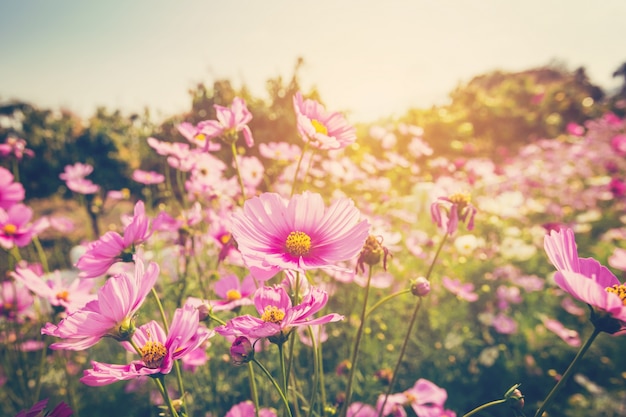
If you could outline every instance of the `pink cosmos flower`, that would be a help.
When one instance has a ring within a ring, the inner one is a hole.
[[[475,207],[471,204],[469,194],[457,193],[446,197],[439,197],[431,206],[431,216],[434,223],[445,230],[448,234],[453,235],[458,228],[459,221],[466,224],[468,230],[472,230],[474,226],[474,218],[477,211]]]
[[[365,220],[359,220],[360,214],[351,200],[344,198],[335,201],[329,208],[325,208],[321,195],[307,192],[301,195],[295,195],[288,202],[275,193],[266,193],[246,201],[242,210],[233,214],[232,233],[246,265],[257,279],[264,280],[269,279],[281,270],[334,269],[338,268],[334,263],[354,258],[360,251],[368,235],[369,223]]]
[[[421,378],[416,381],[416,382],[412,388],[410,388],[402,393],[406,396],[408,403],[418,416],[423,417],[440,417],[444,409],[444,405],[447,398],[447,391],[428,380]]]
[[[135,181],[145,185],[159,184],[164,182],[165,178],[163,175],[154,171],[146,171],[138,169],[133,171],[132,178]]]
[[[619,248],[615,248],[612,254],[608,259],[609,266],[626,272],[626,249]]]
[[[93,172],[93,166],[89,164],[83,164],[79,162],[72,165],[65,165],[64,172],[59,175],[59,178],[67,182],[74,180],[80,180],[85,178],[85,177]]]
[[[217,120],[212,120],[200,122],[197,126],[198,132],[206,136],[207,140],[207,146],[204,150],[208,150],[209,139],[220,137],[228,135],[233,135],[242,132],[247,146],[251,148],[254,144],[254,140],[250,129],[247,124],[252,118],[252,114],[248,111],[245,101],[239,97],[235,97],[232,104],[229,108],[217,105],[213,105],[216,111]]]
[[[0,317],[4,317],[11,321],[21,322],[25,318],[35,316],[31,310],[34,300],[29,291],[24,285],[16,285],[16,283],[10,280],[5,280],[0,283]]]
[[[197,128],[192,124],[187,122],[183,122],[177,126],[177,129],[182,136],[190,142],[206,151],[210,152],[217,151],[221,149],[221,144],[213,142],[203,134],[199,132]]]
[[[198,324],[198,310],[186,304],[183,308],[176,309],[168,335],[157,322],[153,320],[137,329],[132,337],[135,344],[140,347],[142,359],[133,361],[125,365],[109,364],[92,361],[92,369],[85,370],[83,377],[79,380],[88,386],[101,386],[124,380],[134,379],[141,376],[161,375],[170,373],[176,360],[181,359],[204,343],[209,337],[213,336],[214,332]],[[123,342],[124,347],[131,352],[136,352],[128,342]]]
[[[573,230],[568,228],[552,232],[544,237],[544,247],[551,262],[557,269],[554,280],[559,287],[577,299],[586,303],[593,308],[591,320],[596,328],[611,334],[626,330],[626,285],[620,283],[613,273],[593,258],[579,258]]]
[[[13,248],[14,246],[23,247],[29,244],[31,241],[33,233],[32,225],[29,223],[33,213],[31,208],[23,204],[19,203],[11,206],[6,210],[0,207],[0,246],[7,250]]]
[[[250,417],[255,415],[255,408],[254,404],[250,401],[244,401],[233,406],[227,413],[224,417]],[[259,411],[259,417],[275,417],[277,416],[276,412],[272,409],[265,408],[261,408]]]
[[[255,339],[264,338],[275,339],[279,342],[283,341],[295,327],[302,326],[324,324],[341,320],[344,316],[333,313],[311,320],[311,316],[321,310],[327,304],[328,296],[326,292],[311,286],[300,304],[293,306],[287,291],[281,286],[266,287],[259,288],[255,293],[254,303],[260,317],[254,317],[250,315],[246,315],[233,318],[225,325],[217,327],[215,331],[224,336],[244,336]]]
[[[245,186],[253,191],[260,185],[263,180],[265,169],[263,165],[258,158],[253,156],[251,157],[241,157],[239,164],[241,176]]]
[[[91,292],[94,285],[94,280],[83,280],[73,277],[70,279],[61,275],[60,271],[56,271],[50,274],[42,276],[36,273],[32,268],[22,267],[18,267],[11,275],[15,280],[24,284],[24,286],[38,296],[47,300],[53,306],[62,308],[68,313],[72,313],[94,299],[96,295]]]
[[[10,171],[0,166],[0,208],[7,209],[13,205],[24,200],[25,195],[25,191],[21,183],[14,182],[14,177]]]
[[[297,127],[300,134],[304,140],[309,142],[314,147],[325,150],[345,148],[356,141],[356,130],[353,126],[349,125],[343,115],[338,112],[327,112],[322,105],[316,101],[309,99],[304,100],[301,93],[297,92],[293,98],[293,102],[297,120]]]
[[[59,403],[53,410],[49,412],[45,412],[46,407],[48,403],[49,399],[44,399],[35,404],[28,410],[23,410],[14,416],[17,417],[69,417],[74,413],[69,406],[63,402]]]
[[[442,279],[442,284],[446,289],[460,298],[470,302],[474,302],[478,300],[478,294],[474,292],[474,284],[470,283],[463,283],[458,279],[453,279],[444,276]]]
[[[119,340],[129,339],[134,330],[135,314],[154,285],[159,274],[159,266],[155,263],[150,263],[146,269],[141,259],[136,259],[134,275],[120,274],[108,279],[98,291],[97,298],[78,310],[69,315],[57,325],[48,322],[42,329],[41,333],[67,340],[53,343],[50,348],[54,349],[83,350],[95,345],[101,338],[109,336]]]
[[[498,333],[505,334],[513,334],[517,332],[518,328],[517,322],[512,318],[503,313],[498,313],[493,319],[491,324]]]
[[[134,215],[129,223],[125,228],[123,238],[119,233],[112,231],[107,232],[97,240],[89,244],[86,251],[77,262],[76,267],[81,270],[80,276],[83,278],[94,278],[106,274],[110,267],[115,263],[120,261],[127,262],[131,261],[136,246],[140,245],[148,239],[152,233],[150,229],[150,220],[146,214],[144,204],[141,200],[135,204],[134,211]]]
[[[296,161],[300,154],[301,150],[297,145],[286,142],[270,142],[268,143],[263,143],[259,144],[259,152],[261,156],[268,159],[272,159],[278,161],[284,161],[291,162]]]
[[[378,417],[378,412],[373,406],[359,402],[353,402],[348,408],[347,413],[347,417]]]
[[[66,183],[67,187],[72,191],[77,193],[86,195],[95,193],[99,191],[100,187],[96,184],[94,184],[91,180],[82,178],[78,179],[68,180]]]
[[[0,144],[0,156],[6,157],[7,156],[13,155],[18,161],[22,160],[24,156],[32,157],[35,155],[33,150],[26,148],[26,142],[24,139],[15,137],[13,136],[9,136],[4,144]]]
[[[214,311],[231,310],[240,306],[254,304],[249,297],[257,290],[253,277],[248,275],[240,282],[239,278],[234,274],[227,274],[214,283],[213,288],[219,299],[210,302]]]

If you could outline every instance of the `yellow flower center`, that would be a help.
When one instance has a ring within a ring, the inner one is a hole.
[[[55,295],[58,300],[62,300],[66,302],[69,300],[69,294],[67,290],[64,290],[59,292]]]
[[[231,234],[230,233],[226,233],[219,237],[220,242],[224,245],[228,243],[229,242],[231,238]]]
[[[9,223],[4,225],[3,230],[7,235],[14,235],[17,231],[17,226],[11,223]]]
[[[466,193],[461,192],[450,195],[449,198],[451,202],[459,205],[460,206],[464,206],[468,205],[471,201],[471,197],[469,193]]]
[[[616,284],[611,287],[607,287],[605,290],[608,292],[613,293],[619,296],[625,306],[626,306],[626,285],[623,284],[619,285]]]
[[[146,366],[151,369],[155,369],[160,367],[164,359],[167,354],[167,348],[161,343],[157,341],[149,341],[140,349],[143,361]]]
[[[311,237],[305,233],[300,231],[294,231],[289,234],[286,240],[285,245],[286,249],[288,253],[294,256],[302,256],[306,255],[310,252],[311,246]]]
[[[194,139],[196,139],[196,140],[204,142],[206,139],[206,135],[205,135],[201,133],[196,135],[195,135]]]
[[[311,123],[315,129],[316,132],[324,135],[328,135],[328,130],[326,126],[317,120],[312,118]]]
[[[228,290],[226,294],[226,297],[228,301],[233,301],[241,299],[242,297],[241,293],[238,290],[234,289],[230,289],[232,290]]]
[[[279,323],[284,319],[285,315],[284,311],[275,306],[266,306],[261,318],[264,322]]]
[[[409,404],[411,404],[417,401],[417,397],[410,393],[405,393],[405,395]]]

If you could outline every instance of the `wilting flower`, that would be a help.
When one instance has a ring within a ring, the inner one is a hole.
[[[19,203],[11,206],[7,209],[0,208],[0,247],[8,250],[16,246],[23,247],[31,242],[33,231],[32,227],[29,223],[33,213],[31,208],[23,204]]]
[[[342,149],[355,142],[356,138],[356,130],[353,126],[349,125],[344,116],[338,112],[327,112],[322,105],[316,101],[309,99],[304,100],[300,92],[297,92],[293,98],[294,109],[296,113],[298,130],[303,139],[315,147],[323,150]]]
[[[120,274],[108,279],[98,291],[97,298],[64,319],[57,325],[48,322],[42,329],[41,333],[67,340],[53,343],[50,348],[54,349],[83,350],[95,345],[100,339],[107,336],[119,340],[126,340],[133,335],[135,314],[154,285],[159,274],[159,266],[155,263],[150,263],[146,269],[141,259],[136,259],[135,264],[135,270],[134,275]]]
[[[612,334],[622,331],[626,329],[626,285],[620,283],[613,273],[593,258],[579,258],[573,230],[568,228],[552,232],[544,237],[544,247],[551,262],[557,269],[554,279],[556,284],[575,298],[588,304],[592,309],[591,320],[595,327],[602,331]]]
[[[31,268],[18,267],[11,275],[15,280],[22,283],[31,291],[38,296],[47,300],[53,306],[63,308],[66,312],[70,313],[82,307],[95,298],[95,294],[90,293],[94,285],[94,280],[82,280],[75,277],[71,280],[64,276],[58,271],[42,276],[38,274]]]
[[[253,339],[268,338],[273,341],[283,342],[293,329],[298,326],[315,325],[338,321],[344,319],[341,315],[333,313],[314,319],[310,318],[327,304],[328,297],[327,293],[320,289],[313,287],[305,294],[300,304],[293,306],[290,298],[285,289],[279,286],[269,287],[265,286],[258,289],[255,294],[254,299],[255,306],[260,317],[254,317],[250,315],[246,315],[233,318],[225,325],[217,327],[215,331],[224,336],[246,336]]]
[[[234,213],[232,223],[232,233],[246,265],[257,279],[266,280],[282,270],[339,269],[334,263],[350,259],[359,253],[368,234],[369,226],[367,220],[359,220],[360,214],[351,200],[344,198],[335,201],[329,208],[325,208],[321,195],[308,192],[285,201],[278,194],[266,193],[246,201],[242,211]]]
[[[198,133],[204,135],[209,139],[220,137],[230,143],[230,140],[236,140],[239,132],[242,132],[247,146],[251,148],[254,144],[254,140],[250,129],[247,124],[252,119],[252,115],[247,108],[245,101],[241,98],[235,97],[230,107],[225,107],[218,105],[214,105],[216,113],[217,120],[210,120],[201,122],[197,124]],[[207,147],[209,142],[207,139]]]
[[[388,248],[382,245],[382,238],[370,235],[366,239],[363,248],[362,248],[357,261],[356,271],[364,272],[366,263],[371,267],[381,262],[382,261],[384,270],[387,271],[387,260],[390,254]]]
[[[143,201],[138,201],[135,206],[133,218],[125,228],[123,238],[119,233],[112,231],[107,232],[97,240],[89,244],[85,253],[77,262],[76,267],[81,270],[80,276],[83,278],[94,278],[104,275],[114,263],[121,261],[126,262],[130,262],[135,251],[136,246],[146,241],[151,236],[150,224],[150,220],[146,214]]]
[[[132,172],[132,179],[135,181],[145,185],[158,184],[162,183],[165,179],[164,175],[154,171],[146,171],[137,169]]]
[[[199,325],[198,312],[194,307],[186,305],[182,308],[176,309],[167,335],[160,325],[156,321],[152,321],[138,328],[132,337],[134,342],[139,348],[142,358],[125,365],[109,364],[92,361],[92,369],[84,370],[84,376],[79,380],[88,386],[101,386],[110,384],[117,381],[133,379],[142,376],[147,376],[170,373],[176,360],[181,359],[204,343],[207,339],[213,335],[213,331]],[[124,347],[131,352],[135,352],[128,342],[123,342]]]
[[[224,417],[249,417],[255,415],[255,408],[254,404],[250,401],[244,401],[233,406],[227,413]],[[259,417],[276,417],[276,412],[272,409],[262,408],[258,410],[259,412]]]
[[[25,191],[22,184],[14,181],[14,175],[8,170],[0,166],[0,208],[7,209],[13,205],[24,200],[25,195]]]
[[[459,221],[466,224],[468,230],[472,230],[474,226],[474,218],[477,210],[471,203],[469,194],[461,193],[456,193],[446,197],[439,197],[436,201],[431,204],[431,214],[433,222],[437,224],[441,228],[445,229],[448,234],[452,235],[457,231]]]
[[[45,399],[40,401],[34,405],[28,410],[23,410],[14,416],[17,417],[69,417],[74,413],[69,406],[63,402],[59,403],[53,410],[49,412],[45,412],[45,409],[49,400],[50,399]]]

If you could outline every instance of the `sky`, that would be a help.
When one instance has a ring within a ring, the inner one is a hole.
[[[305,59],[299,75],[304,92],[316,87],[328,109],[346,112],[350,121],[365,122],[392,115],[399,116],[411,107],[425,108],[446,103],[449,92],[475,76],[495,70],[518,72],[557,61],[572,70],[584,65],[592,82],[606,89],[618,87],[621,81],[611,75],[626,59],[626,0],[585,1],[581,0],[385,0],[316,0],[215,1],[113,0],[101,1],[1,0],[0,5],[0,103],[14,99],[24,100],[43,108],[65,108],[87,118],[100,105],[130,113],[149,107],[154,115],[162,118],[190,110],[189,89],[201,82],[211,86],[214,80],[229,79],[237,89],[244,85],[257,97],[266,98],[265,81],[278,76],[290,77],[298,57]]]

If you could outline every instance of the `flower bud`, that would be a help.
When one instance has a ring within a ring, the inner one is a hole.
[[[411,282],[411,293],[416,296],[423,297],[429,294],[430,290],[430,282],[424,277],[421,276]]]
[[[238,336],[232,344],[230,349],[230,353],[233,364],[238,365],[242,365],[251,361],[254,357],[254,348],[248,338],[244,336]]]

